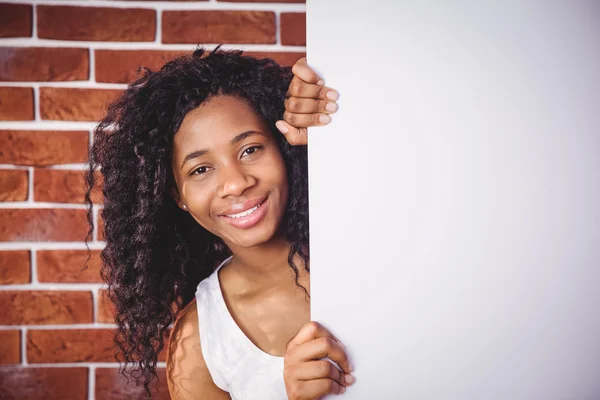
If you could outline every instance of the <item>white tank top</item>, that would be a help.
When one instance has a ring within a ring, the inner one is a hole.
[[[283,376],[284,358],[271,355],[258,348],[243,332],[231,316],[224,300],[218,276],[218,271],[233,258],[229,257],[219,265],[213,273],[199,284],[196,293],[199,324],[201,349],[210,374],[215,384],[224,391],[228,392],[233,400],[287,400]]]

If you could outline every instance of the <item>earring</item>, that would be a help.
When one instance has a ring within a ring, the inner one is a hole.
[[[185,204],[181,207],[186,211],[187,211],[187,206]]]

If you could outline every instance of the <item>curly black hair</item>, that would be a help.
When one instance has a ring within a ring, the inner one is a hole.
[[[91,241],[94,224],[90,194],[98,182],[94,172],[100,169],[103,179],[104,205],[100,215],[103,219],[106,245],[101,254],[102,263],[101,276],[108,286],[108,297],[114,304],[117,329],[114,338],[119,350],[115,356],[121,365],[121,372],[143,384],[149,399],[151,395],[150,384],[157,377],[156,365],[166,337],[180,310],[193,300],[198,283],[209,275],[231,252],[220,238],[204,229],[190,215],[179,208],[169,192],[175,184],[171,169],[173,139],[187,113],[215,95],[229,95],[247,101],[271,129],[284,159],[289,185],[289,199],[279,230],[290,244],[288,262],[296,277],[296,284],[307,292],[299,283],[294,257],[298,254],[304,262],[303,268],[310,273],[308,248],[309,240],[307,153],[306,146],[291,146],[274,124],[283,117],[285,94],[292,78],[291,68],[280,66],[270,58],[260,59],[244,55],[242,51],[226,51],[218,47],[211,51],[200,48],[190,54],[173,59],[156,72],[144,69],[142,77],[129,85],[120,98],[110,105],[106,115],[95,129],[86,176],[87,188],[86,201],[90,226],[86,242]]]

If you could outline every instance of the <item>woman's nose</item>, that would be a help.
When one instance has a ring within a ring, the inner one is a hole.
[[[219,194],[221,197],[230,196],[241,196],[249,188],[255,185],[256,181],[255,177],[247,171],[238,166],[229,166],[221,169],[221,175],[222,175]]]

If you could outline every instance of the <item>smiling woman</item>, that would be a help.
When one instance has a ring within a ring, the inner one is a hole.
[[[256,114],[246,101],[229,95],[214,97],[186,115],[174,139],[172,167],[176,184],[173,191],[176,200],[180,207],[185,208],[194,219],[207,230],[221,238],[232,252],[266,242],[275,235],[284,214],[288,198],[288,182],[285,163],[273,132],[264,120]],[[243,199],[243,202],[232,202],[232,199]]]
[[[328,123],[337,97],[301,59],[291,71],[269,60],[244,56],[241,52],[216,49],[208,54],[203,49],[170,62],[157,72],[146,71],[143,77],[131,84],[97,127],[87,177],[89,187],[87,199],[91,214],[90,194],[96,182],[94,172],[100,169],[104,179],[104,210],[106,246],[102,253],[102,276],[108,284],[108,296],[115,305],[116,341],[124,363],[137,365],[132,375],[143,383],[150,398],[150,383],[156,376],[156,364],[172,324],[167,355],[167,380],[173,399],[316,399],[328,393],[340,393],[353,381],[347,356],[341,343],[318,323],[310,322],[309,307],[308,201],[306,127]],[[338,364],[341,371],[324,359],[326,355]]]

